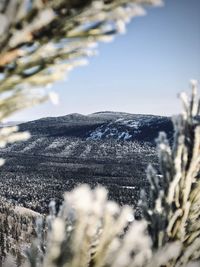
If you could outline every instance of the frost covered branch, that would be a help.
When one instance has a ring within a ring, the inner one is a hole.
[[[200,120],[199,115],[200,107],[199,100],[197,96],[197,82],[192,81],[192,94],[190,100],[184,92],[180,95],[183,105],[183,113],[173,119],[175,132],[174,136],[173,147],[171,148],[165,134],[162,132],[157,140],[160,170],[160,176],[150,165],[148,169],[147,174],[150,184],[151,203],[149,206],[143,197],[141,204],[143,208],[143,212],[146,219],[149,223],[149,232],[152,238],[154,247],[159,248],[169,242],[179,240],[182,244],[182,250],[177,260],[177,266],[184,266],[190,260],[194,260],[200,257],[200,228],[199,219],[200,213],[199,209],[200,205],[200,184],[199,180],[200,162]]]
[[[86,184],[77,188],[70,193],[65,193],[65,199],[60,211],[56,217],[53,211],[48,219],[49,230],[47,240],[47,244],[41,245],[46,248],[46,254],[41,256],[40,242],[36,242],[29,253],[29,257],[31,264],[30,266],[57,267],[65,266],[66,267],[84,267],[88,266],[99,267],[125,267],[160,266],[165,264],[180,252],[180,245],[176,243],[167,246],[162,249],[168,252],[165,258],[160,256],[164,254],[162,250],[153,256],[152,251],[152,242],[150,237],[147,232],[147,223],[144,221],[136,221],[131,208],[127,206],[121,207],[114,202],[108,201],[107,196],[107,191],[103,188],[96,188],[93,192]],[[35,256],[31,258],[32,252],[38,252]],[[43,259],[38,262],[42,257]]]
[[[157,5],[161,4],[161,0],[113,0],[109,1],[103,0],[96,1],[92,0],[54,0],[50,1],[46,0],[16,0],[6,1],[4,0],[0,2],[0,21],[1,25],[0,34],[0,93],[9,93],[10,95],[4,99],[4,103],[8,106],[10,102],[13,108],[8,108],[6,113],[10,113],[27,106],[46,100],[48,95],[44,89],[56,81],[64,78],[68,72],[77,66],[86,64],[86,58],[96,53],[95,47],[99,41],[110,41],[116,34],[125,32],[125,25],[134,17],[145,13],[142,5],[146,4],[153,5]],[[36,89],[41,88],[37,92],[37,96],[32,93],[34,87],[34,93]],[[33,101],[30,101],[30,94]]]

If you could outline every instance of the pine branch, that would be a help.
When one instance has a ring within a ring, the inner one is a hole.
[[[149,223],[149,232],[152,237],[154,248],[159,248],[169,242],[178,240],[182,242],[182,250],[177,261],[177,266],[181,266],[194,259],[199,258],[200,244],[200,230],[198,220],[200,215],[199,208],[200,203],[198,194],[200,189],[199,179],[200,163],[200,131],[199,110],[199,101],[197,97],[197,83],[192,81],[192,95],[190,100],[185,94],[181,94],[184,109],[182,114],[174,119],[174,130],[175,130],[173,147],[171,148],[166,138],[165,134],[161,133],[157,141],[161,174],[159,177],[157,172],[150,167],[147,171],[151,189],[151,204],[150,206],[143,200],[147,204],[142,204],[144,215]]]
[[[147,4],[154,5],[160,4],[162,0],[113,0],[109,1],[105,0],[96,1],[88,0],[54,0],[50,1],[46,0],[11,0],[9,1],[1,1],[0,6],[0,21],[1,25],[0,38],[0,93],[7,93],[11,94],[11,98],[6,98],[5,102],[10,101],[12,96],[16,90],[22,92],[24,102],[30,105],[47,99],[43,97],[45,90],[41,95],[41,90],[37,91],[38,95],[32,103],[26,99],[32,89],[43,88],[52,84],[56,81],[64,78],[68,72],[77,66],[85,64],[85,58],[94,55],[96,52],[94,48],[99,41],[110,41],[116,34],[125,32],[125,24],[129,22],[131,18],[144,14],[144,10],[141,5]],[[16,109],[5,112],[5,116],[12,114]],[[23,108],[17,104],[14,107]],[[14,103],[15,98],[11,99]]]

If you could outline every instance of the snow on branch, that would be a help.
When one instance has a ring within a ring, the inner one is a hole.
[[[12,102],[16,102],[14,109],[7,109],[5,116],[11,114],[18,109],[23,108],[23,104],[18,104],[23,101],[25,106],[34,104],[47,99],[44,90],[56,81],[64,78],[69,71],[78,66],[87,64],[86,58],[96,54],[96,46],[99,41],[110,41],[117,33],[124,33],[126,29],[126,25],[133,17],[146,14],[143,5],[158,5],[162,3],[161,0],[98,0],[50,0],[14,0],[8,1],[2,0],[0,3],[0,21],[1,25],[0,34],[0,94],[7,93],[12,95],[3,100],[8,103],[14,94]],[[35,101],[29,102],[29,92],[33,89],[40,88],[37,92],[37,97],[31,96]],[[21,98],[21,102],[16,99],[16,93]]]
[[[150,205],[147,204],[144,198],[142,204],[144,216],[149,223],[149,233],[152,238],[154,248],[160,248],[169,242],[179,240],[182,244],[182,250],[179,256],[177,266],[181,266],[185,264],[189,261],[200,257],[200,228],[199,219],[200,213],[199,209],[200,205],[200,185],[199,181],[200,161],[200,128],[199,105],[199,100],[197,96],[197,82],[192,81],[192,94],[190,99],[184,92],[180,95],[183,105],[183,111],[181,115],[173,118],[174,126],[174,136],[173,147],[171,148],[164,133],[161,133],[157,141],[160,170],[160,175],[150,167],[148,168],[147,175],[149,179],[151,190],[151,196]]]

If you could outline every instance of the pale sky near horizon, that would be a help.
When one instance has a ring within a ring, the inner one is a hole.
[[[25,121],[50,116],[60,116],[72,113],[78,113],[87,114],[99,111],[120,111],[133,113],[148,114],[171,115],[176,113],[181,109],[176,95],[181,91],[189,89],[189,79],[195,79],[200,80],[200,0],[165,0],[165,7],[148,9],[145,17],[136,18],[127,26],[127,34],[119,36],[111,43],[99,44],[99,55],[89,59],[90,63],[88,66],[79,68],[70,73],[67,81],[62,81],[55,84],[52,88],[60,95],[60,105],[54,106],[49,102],[33,108],[24,110],[12,116],[9,120]]]

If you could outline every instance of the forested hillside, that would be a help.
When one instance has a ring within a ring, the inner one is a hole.
[[[0,176],[1,186],[2,189],[0,194],[10,201],[43,213],[48,211],[48,205],[51,199],[55,198],[60,204],[64,193],[72,189],[79,184],[87,183],[93,187],[100,185],[107,187],[109,191],[109,196],[112,200],[116,200],[120,204],[129,204],[133,206],[137,203],[141,189],[147,185],[146,176],[146,169],[149,162],[157,166],[157,159],[155,145],[155,139],[160,131],[167,131],[170,139],[173,137],[173,126],[170,118],[164,117],[145,115],[136,115],[123,113],[105,112],[85,116],[77,114],[73,114],[62,117],[53,118],[46,118],[31,122],[24,123],[17,126],[22,131],[28,131],[32,134],[29,140],[12,144],[4,148],[0,149],[0,155],[7,160],[2,168]]]

